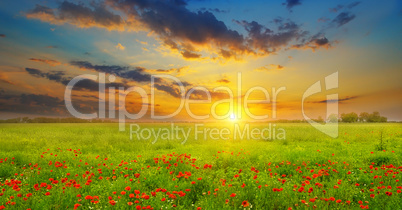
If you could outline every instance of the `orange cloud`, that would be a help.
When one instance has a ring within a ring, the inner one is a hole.
[[[125,50],[125,46],[124,46],[120,43],[118,43],[115,47],[120,50]]]
[[[333,44],[337,44],[339,42],[335,40],[331,42],[325,37],[314,37],[308,42],[303,44],[299,44],[293,45],[289,48],[294,49],[310,49],[314,52],[316,50],[320,48],[329,49],[333,47]]]
[[[181,52],[182,56],[187,59],[196,59],[201,57],[203,55],[199,54],[185,50]]]
[[[216,81],[219,83],[229,83],[231,82],[227,79],[224,79],[224,78]]]
[[[266,56],[284,49],[304,49],[309,48],[313,50],[323,48],[330,49],[331,43],[323,34],[319,34],[311,36],[309,31],[303,30],[301,25],[289,20],[279,18],[272,20],[273,26],[268,27],[255,21],[250,22],[234,20],[234,22],[244,28],[245,33],[231,29],[222,21],[218,20],[213,13],[206,11],[194,12],[187,8],[185,2],[179,1],[150,1],[106,0],[104,4],[96,5],[63,1],[58,8],[53,9],[48,7],[39,5],[25,14],[27,18],[31,18],[59,25],[70,24],[80,28],[95,27],[121,31],[147,31],[154,35],[172,50],[177,51],[186,59],[201,59],[204,54],[213,59],[217,58],[241,60],[242,56],[252,55],[257,56]],[[123,49],[119,45],[117,49]]]
[[[55,60],[39,59],[35,58],[31,58],[28,60],[36,62],[40,62],[45,63],[51,66],[56,66],[61,64],[61,62]]]
[[[13,85],[15,84],[10,80],[6,74],[0,74],[0,82],[1,82]]]
[[[121,31],[125,30],[124,27],[124,22],[120,16],[113,13],[109,11],[103,6],[97,6],[92,9],[82,4],[76,4],[65,1],[63,1],[58,9],[54,9],[36,4],[35,8],[26,13],[25,16],[32,19],[38,19],[44,22],[48,22],[52,24],[58,25],[62,25],[67,23],[76,26],[80,28],[87,28],[94,27],[105,28],[109,30],[116,30]]]
[[[284,68],[284,66],[277,64],[279,65],[271,64],[270,65],[266,65],[255,69],[255,71],[270,71],[283,70]]]

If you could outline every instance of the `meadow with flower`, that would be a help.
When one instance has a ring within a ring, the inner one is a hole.
[[[340,124],[340,135],[336,140],[328,137],[306,124],[289,124],[281,124],[287,131],[287,139],[278,141],[236,140],[193,140],[182,144],[178,141],[159,141],[154,144],[149,141],[129,140],[126,132],[115,132],[116,124],[5,124],[0,126],[0,209],[159,209],[398,209],[402,208],[402,171],[401,124],[394,123],[382,124]],[[168,126],[163,124],[147,124],[143,126]],[[211,127],[220,126],[211,123]]]

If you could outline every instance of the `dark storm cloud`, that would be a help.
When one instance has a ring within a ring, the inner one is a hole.
[[[292,45],[291,48],[294,49],[310,49],[314,51],[317,49],[322,48],[328,49],[332,47],[333,45],[334,44],[338,42],[336,41],[331,42],[323,35],[325,34],[318,33],[303,43],[301,44]]]
[[[180,90],[177,85],[170,84],[164,83],[166,84],[154,84],[154,88],[161,91],[165,92],[172,96],[176,98],[182,98]],[[204,100],[207,99],[207,95],[204,91],[197,89],[193,89],[193,87],[191,87],[185,90],[187,91],[184,93],[185,97],[191,89],[193,91],[190,96],[189,98],[192,99],[200,99]],[[208,90],[209,94],[210,94],[212,99],[222,99],[229,98],[229,94],[225,92],[216,92]]]
[[[74,97],[81,97],[90,99],[94,99],[98,100],[99,98],[99,97],[95,95],[84,94],[82,95],[71,95]]]
[[[81,68],[90,69],[100,72],[111,74],[113,74],[122,78],[131,80],[137,82],[150,82],[151,80],[151,75],[149,74],[143,73],[145,69],[141,67],[136,67],[133,69],[129,69],[131,68],[127,66],[111,65],[94,65],[87,61],[71,61],[70,64]],[[158,79],[155,81],[159,81]]]
[[[318,46],[323,46],[329,44],[329,40],[327,38],[323,37],[322,38],[318,38],[311,40]]]
[[[351,100],[358,98],[360,97],[358,96],[350,96],[352,97],[348,97],[337,99],[324,100],[312,102],[313,103],[340,103]]]
[[[181,98],[181,94],[179,89],[171,85],[161,84],[154,84],[154,88],[158,89],[159,90],[167,93],[174,97],[179,98]]]
[[[43,106],[54,107],[59,106],[64,104],[65,103],[61,100],[59,98],[46,95],[27,94],[22,94],[19,99],[21,104],[25,104],[27,105],[32,104],[32,103],[36,105]]]
[[[185,87],[192,86],[192,84],[186,81],[181,81],[181,85],[182,85]],[[180,84],[177,83],[173,83],[175,84],[173,85],[180,86]]]
[[[24,94],[14,94],[4,95],[0,94],[0,111],[4,111],[11,112],[27,114],[34,114],[54,116],[54,115],[63,116],[71,116],[65,106],[64,100],[58,97],[50,96],[51,95],[37,94],[26,93]],[[82,96],[73,95],[73,105],[76,110],[82,113],[90,113],[97,112],[99,102],[96,100],[79,100],[74,98]]]
[[[127,66],[109,65],[93,65],[89,62],[87,61],[71,61],[70,64],[81,68],[96,70],[96,71],[105,73],[114,74],[118,72],[127,71],[129,68]]]
[[[216,8],[202,8],[198,10],[201,11],[208,11],[218,13],[227,13],[230,11],[228,10],[224,10]]]
[[[7,36],[4,34],[0,34],[0,37],[5,38]]]
[[[330,12],[336,13],[341,12],[329,23],[328,28],[335,27],[340,27],[348,23],[357,17],[349,11],[351,10],[351,9],[359,5],[361,2],[356,1],[346,5],[337,5],[336,7],[328,9],[330,10]]]
[[[276,22],[277,30],[272,30],[255,21],[239,21],[247,31],[247,36],[229,28],[223,21],[218,20],[212,12],[223,12],[223,10],[215,9],[202,9],[195,12],[188,9],[185,1],[139,0],[105,0],[104,3],[85,5],[81,3],[71,3],[64,0],[58,8],[52,9],[44,6],[38,5],[25,15],[29,18],[33,18],[54,24],[64,24],[68,23],[80,27],[99,27],[111,30],[141,30],[153,32],[164,45],[181,53],[185,59],[202,59],[201,50],[210,51],[212,58],[216,57],[215,53],[218,53],[220,58],[227,59],[245,55],[251,55],[264,56],[277,51],[292,44],[304,44],[303,37],[308,36],[308,32],[301,29],[301,26],[289,20]],[[284,4],[289,9],[301,4],[301,0],[287,0]],[[132,73],[134,78],[147,79],[147,75],[142,75],[138,73]],[[342,24],[342,16],[335,21]],[[347,21],[348,17],[344,17],[343,22]],[[116,11],[116,15],[112,12],[111,8]]]
[[[54,81],[62,84],[66,86],[68,85],[68,83],[74,78],[66,76],[64,72],[60,71],[42,72],[41,70],[30,68],[25,68],[26,71],[33,76],[38,77],[45,78],[51,81]],[[82,79],[74,85],[74,89],[78,90],[99,91],[99,83],[93,80],[89,79]],[[121,87],[127,88],[127,85],[122,83],[112,82],[114,83],[105,83],[105,88],[113,87],[117,90],[120,86]]]
[[[190,42],[196,44],[202,44],[209,43],[220,44],[225,47],[232,48],[242,51],[246,50],[246,46],[243,45],[244,37],[236,31],[228,29],[224,22],[218,20],[211,12],[207,11],[202,12],[200,11],[196,13],[189,10],[184,7],[170,4],[164,1],[147,1],[147,4],[143,8],[135,1],[113,1],[113,4],[121,8],[121,5],[128,5],[123,9],[129,9],[132,14],[137,14],[137,18],[149,28],[161,36],[176,43],[181,41]],[[132,9],[138,5],[138,10]],[[117,5],[116,2],[120,2]]]
[[[286,0],[286,2],[281,4],[284,5],[285,5],[288,10],[291,11],[291,9],[295,6],[301,5],[301,0]]]
[[[107,73],[114,74],[122,78],[130,79],[134,81],[141,82],[151,82],[151,76],[147,73],[145,78],[141,72],[146,71],[144,68],[137,67],[137,70],[126,70],[130,68],[121,66],[93,65],[88,62],[84,61],[75,61],[70,63],[73,65],[76,65],[83,68],[92,69],[101,72]],[[67,86],[72,79],[72,77],[66,76],[64,72],[60,71],[56,71],[44,72],[40,70],[32,68],[25,68],[26,72],[33,76],[41,78],[45,78],[51,81],[57,82]],[[155,82],[154,87],[159,90],[166,92],[171,95],[175,97],[180,97],[179,88],[179,84],[174,83],[170,83],[160,78],[155,78]],[[99,91],[99,83],[96,81],[88,79],[83,79],[74,85],[74,89],[78,90]],[[128,88],[127,84],[115,82],[105,83],[106,89],[113,86],[116,90],[121,87]],[[181,80],[183,87],[187,87],[192,85],[191,83]]]
[[[56,71],[48,72],[45,73],[40,70],[32,68],[25,68],[26,71],[30,74],[36,77],[40,77],[49,79],[49,80],[58,82],[63,83],[64,79],[65,80],[64,76],[65,76],[64,72],[60,71]]]
[[[52,9],[48,7],[37,4],[36,4],[34,9],[30,10],[28,14],[43,14],[54,15],[54,9]]]
[[[182,56],[185,58],[191,59],[198,58],[199,58],[203,55],[195,53],[185,50],[181,52]]]
[[[286,46],[292,41],[297,41],[301,42],[305,36],[309,33],[303,30],[302,30],[300,26],[292,21],[280,19],[275,19],[274,22],[277,26],[277,32],[274,31],[254,21],[250,22],[244,21],[234,21],[243,26],[248,33],[247,43],[255,49],[256,49],[263,53],[271,53],[276,51],[282,47]]]
[[[0,100],[6,100],[8,101],[13,100],[15,101],[16,99],[14,95],[5,94],[5,92],[6,91],[2,90],[0,92]]]
[[[54,24],[60,24],[69,23],[83,28],[90,27],[101,27],[106,28],[110,30],[118,30],[122,29],[124,20],[118,15],[114,14],[106,9],[104,4],[92,4],[92,8],[90,8],[81,3],[76,4],[67,1],[63,1],[57,9],[53,9],[48,7],[37,4],[34,9],[27,12],[26,15],[29,18],[34,18],[39,19],[43,21],[50,22]]]
[[[56,97],[51,96],[47,95],[37,94],[26,94],[14,95],[10,94],[8,95],[0,95],[0,111],[4,111],[20,113],[35,114],[58,114],[65,113],[64,101]]]
[[[189,98],[191,99],[198,100],[205,100],[209,98],[207,98],[207,94],[205,91],[197,89],[190,88],[189,90],[188,88],[186,95],[191,89],[192,91],[192,92]],[[226,92],[217,92],[208,90],[209,94],[210,94],[212,99],[218,100],[223,99],[229,99],[230,97],[230,95]]]
[[[356,17],[355,15],[351,14],[348,12],[343,12],[341,13],[332,20],[332,23],[336,25],[336,27],[339,27],[346,24],[352,20]]]

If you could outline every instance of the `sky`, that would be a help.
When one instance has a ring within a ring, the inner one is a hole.
[[[322,1],[300,0],[264,1],[197,0],[157,0],[41,1],[27,0],[17,1],[5,0],[0,2],[0,119],[27,116],[67,117],[72,115],[66,108],[65,90],[71,80],[77,76],[106,74],[107,81],[86,79],[79,82],[73,87],[71,98],[74,108],[83,114],[99,113],[99,100],[114,101],[116,106],[106,106],[107,113],[124,109],[133,114],[146,110],[141,120],[152,120],[151,109],[155,110],[155,115],[168,115],[176,111],[182,102],[182,94],[189,94],[190,99],[199,101],[207,99],[207,94],[198,87],[210,91],[211,103],[190,104],[188,109],[195,115],[209,115],[208,119],[213,119],[211,108],[220,116],[250,119],[244,108],[239,112],[230,109],[230,103],[226,103],[230,95],[225,87],[234,93],[234,108],[242,107],[244,99],[265,100],[264,92],[260,89],[247,94],[249,89],[257,86],[267,90],[271,103],[256,102],[246,105],[252,115],[268,115],[270,119],[303,119],[302,111],[312,118],[325,117],[328,103],[339,103],[339,113],[378,111],[389,120],[402,121],[402,1],[393,0],[385,1],[348,1],[336,0]],[[302,110],[302,98],[306,90],[317,81],[321,81],[323,91],[310,96],[306,99]],[[325,77],[338,71],[338,89],[325,90]],[[148,99],[136,92],[129,93],[123,102],[121,93],[131,87],[139,87],[145,90]],[[169,120],[192,120],[187,110],[183,109]],[[106,97],[99,93],[99,83],[106,86]],[[176,81],[163,75],[173,76],[183,83],[184,92]],[[282,87],[286,88],[273,100],[274,92]],[[327,95],[338,94],[338,99],[328,101]],[[111,74],[115,77],[114,81],[107,80]],[[153,91],[155,100],[150,103]],[[157,76],[153,83],[152,76]]]

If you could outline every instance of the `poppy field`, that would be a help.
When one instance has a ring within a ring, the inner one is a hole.
[[[398,123],[368,124],[339,124],[339,137],[335,139],[330,138],[304,123],[285,123],[276,125],[286,131],[286,140],[196,140],[192,138],[184,144],[176,140],[151,142],[139,139],[130,140],[128,131],[119,132],[117,124],[96,123],[86,124],[5,124],[0,125],[0,209],[402,209],[402,124]],[[167,124],[144,124],[145,127],[169,127]],[[215,127],[223,125],[210,123],[206,126]]]

